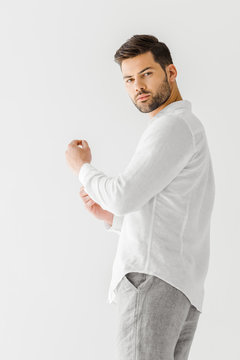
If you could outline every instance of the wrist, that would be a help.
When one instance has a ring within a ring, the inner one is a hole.
[[[113,220],[113,214],[112,213],[107,211],[106,214],[105,218],[104,216],[104,221],[110,225],[111,226],[112,226]]]

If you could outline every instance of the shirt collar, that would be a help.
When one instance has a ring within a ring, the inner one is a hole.
[[[192,107],[191,102],[187,100],[184,99],[184,100],[175,101],[169,104],[164,108],[157,113],[152,119],[154,119],[154,118],[173,111],[176,109],[186,109],[190,111],[191,111]]]

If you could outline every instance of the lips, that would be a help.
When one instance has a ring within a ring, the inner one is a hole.
[[[142,95],[137,98],[137,100],[143,100],[151,95],[149,94],[145,94],[147,95]]]

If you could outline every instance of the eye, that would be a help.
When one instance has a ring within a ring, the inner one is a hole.
[[[142,75],[144,76],[150,74],[152,74],[152,72],[147,72]],[[132,79],[128,79],[126,82],[127,83],[130,81],[128,80],[132,81]]]

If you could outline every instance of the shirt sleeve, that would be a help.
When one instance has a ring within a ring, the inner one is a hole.
[[[122,233],[121,232],[122,225],[124,216],[118,216],[114,214],[113,215],[112,227],[111,225],[104,221],[104,226],[107,231],[112,231],[118,234]]]
[[[138,210],[140,208],[153,197],[164,189],[183,169],[187,165],[194,153],[194,142],[192,133],[188,125],[182,117],[174,115],[169,115],[156,118],[147,128],[143,133],[138,143],[135,151],[127,166],[122,173],[115,177],[108,176],[89,163],[84,163],[79,172],[79,179],[88,195],[103,208],[119,216]]]

